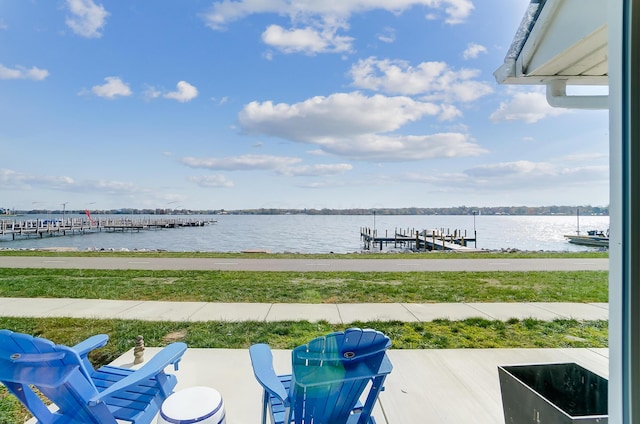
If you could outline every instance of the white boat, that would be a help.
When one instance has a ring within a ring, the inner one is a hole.
[[[609,247],[609,232],[604,233],[603,231],[593,230],[589,230],[586,235],[577,234],[575,235],[566,235],[563,237],[567,238],[570,243],[581,245],[599,247]]]
[[[587,246],[600,247],[609,247],[609,230],[607,229],[606,233],[600,230],[588,230],[585,235],[580,235],[580,214],[578,208],[576,212],[577,218],[577,230],[575,235],[564,235],[565,239],[566,237],[570,243]]]

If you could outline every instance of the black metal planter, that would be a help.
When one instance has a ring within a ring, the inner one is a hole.
[[[505,423],[523,424],[532,423],[555,424],[574,423],[587,424],[608,422],[608,380],[574,363],[559,363],[557,364],[541,364],[502,366],[498,367]]]

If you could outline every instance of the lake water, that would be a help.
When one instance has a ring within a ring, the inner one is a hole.
[[[82,251],[87,249],[197,251],[236,252],[246,250],[264,250],[274,253],[286,252],[307,253],[348,253],[361,251],[363,247],[359,232],[362,227],[375,228],[379,236],[392,236],[396,230],[423,230],[444,229],[444,232],[458,230],[469,237],[473,236],[475,227],[478,248],[491,250],[512,249],[535,251],[582,251],[594,249],[568,243],[563,234],[575,234],[577,227],[576,216],[479,216],[409,215],[396,216],[378,215],[357,216],[295,215],[222,215],[200,216],[189,215],[181,217],[218,221],[214,224],[201,227],[196,227],[111,233],[104,232],[70,236],[35,238],[10,241],[6,238],[0,239],[0,248],[26,249],[52,247],[75,247]],[[609,226],[609,216],[580,216],[581,234],[590,229],[607,230]],[[47,218],[28,215],[15,220]],[[140,214],[127,216],[136,219],[146,217]]]

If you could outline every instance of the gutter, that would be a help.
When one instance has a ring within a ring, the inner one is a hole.
[[[546,98],[549,105],[553,107],[561,108],[584,109],[592,109],[596,110],[601,109],[608,109],[609,103],[609,95],[567,95],[566,92],[567,79],[555,79],[550,81],[546,85]]]

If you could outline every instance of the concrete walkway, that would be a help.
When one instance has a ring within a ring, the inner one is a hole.
[[[222,258],[159,258],[137,257],[78,257],[0,256],[0,268],[48,268],[71,269],[126,269],[149,270],[202,270],[265,271],[294,271],[298,272],[321,271],[374,272],[423,272],[508,271],[514,272],[529,271],[608,271],[609,260],[605,258],[557,258],[515,259],[510,257],[486,259],[456,259],[453,253],[450,259],[420,259],[403,257],[396,258],[392,256],[385,259],[313,259],[309,258],[299,259]]]
[[[358,304],[296,304],[240,303],[177,302],[54,298],[0,298],[0,317],[58,317],[134,319],[152,321],[282,321],[291,320],[326,321],[333,324],[347,324],[357,321],[389,321],[422,322],[438,319],[460,320],[477,317],[493,320],[500,320],[532,318],[542,320],[566,319],[589,320],[608,320],[608,304],[604,303],[435,303],[420,304],[398,303]]]

